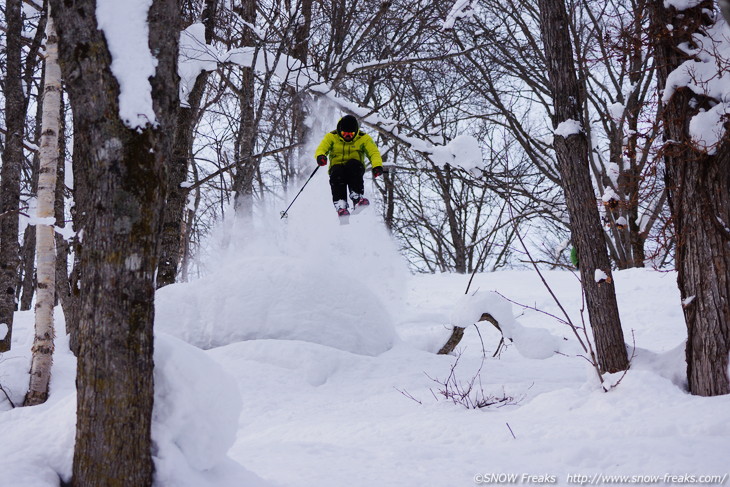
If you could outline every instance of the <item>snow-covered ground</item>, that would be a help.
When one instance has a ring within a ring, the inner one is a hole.
[[[698,483],[714,479],[715,486],[726,482],[730,471],[730,397],[696,398],[685,392],[683,343],[686,336],[674,274],[641,269],[614,274],[626,340],[633,356],[631,369],[611,391],[605,393],[570,329],[550,316],[504,301],[490,291],[558,316],[559,310],[534,272],[518,270],[476,275],[471,287],[474,298],[464,297],[469,275],[411,275],[372,210],[352,217],[350,226],[339,226],[329,200],[326,175],[320,173],[290,212],[289,220],[280,222],[276,211],[224,227],[210,246],[205,279],[166,287],[157,294],[155,424],[157,484],[161,486],[333,487],[414,486],[452,487],[498,483],[538,484],[609,483],[614,475],[628,476],[623,483]],[[58,335],[50,400],[42,406],[12,409],[0,394],[0,487],[55,486],[70,476],[74,435],[75,363],[62,329],[63,316],[57,311]],[[0,356],[0,383],[19,404],[27,386],[33,315],[17,313],[12,352]],[[469,321],[469,311],[493,313],[515,340],[493,358],[501,335],[489,322],[469,327],[454,356],[435,354],[449,336],[448,323]],[[545,272],[553,289],[576,323],[581,323],[579,283],[572,272]],[[463,388],[479,373],[471,392],[496,401],[494,406],[470,410],[439,394],[453,369],[454,378]]]

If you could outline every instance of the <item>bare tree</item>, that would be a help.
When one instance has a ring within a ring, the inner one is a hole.
[[[175,282],[187,237],[184,224],[185,212],[189,192],[183,185],[187,178],[194,149],[194,128],[200,118],[201,104],[206,84],[210,75],[209,71],[201,71],[197,77],[185,103],[179,109],[173,151],[173,156],[168,165],[168,184],[169,191],[165,209],[157,282],[158,288]],[[218,0],[205,0],[201,21],[205,27],[205,42],[212,43],[214,36],[215,21],[217,16]],[[192,6],[190,10],[183,11],[183,20],[185,24],[192,24],[198,15],[197,6]]]
[[[77,428],[73,470],[73,484],[78,487],[103,485],[148,486],[152,484],[154,467],[151,456],[151,423],[153,396],[153,353],[154,275],[157,265],[162,217],[166,192],[165,163],[170,156],[178,98],[177,62],[179,29],[177,1],[153,0],[148,10],[149,48],[156,58],[155,75],[149,78],[155,120],[128,126],[119,114],[120,85],[111,70],[111,57],[104,35],[97,22],[96,1],[78,0],[71,6],[60,0],[50,0],[59,35],[60,61],[74,116],[76,196],[77,212],[85,215],[78,230],[84,233],[79,247],[82,277],[80,288],[81,302],[77,380]]]
[[[254,157],[258,130],[256,107],[255,103],[256,95],[256,84],[254,68],[250,65],[237,67],[240,83],[237,90],[239,109],[240,124],[237,131],[233,154],[237,166],[233,179],[233,184],[236,212],[240,214],[248,214],[252,212],[253,202],[254,182],[260,160]],[[243,20],[239,47],[253,48],[257,45],[255,32],[257,0],[247,0],[232,11]]]
[[[291,130],[295,148],[288,152],[285,161],[284,179],[283,184],[287,185],[289,175],[296,174],[299,168],[297,167],[299,159],[303,156],[300,149],[305,140],[306,132],[305,121],[308,109],[307,104],[307,93],[303,90],[297,90],[290,86],[289,91],[292,98],[291,116]],[[293,31],[293,41],[291,51],[291,56],[300,62],[302,66],[307,66],[311,31],[313,0],[301,0],[301,14],[294,24]]]
[[[573,14],[573,37],[585,98],[585,119],[594,116],[594,123],[587,125],[589,139],[605,139],[602,145],[606,150],[590,150],[590,167],[604,204],[604,225],[606,229],[610,255],[618,268],[643,267],[646,259],[645,243],[655,216],[665,206],[653,204],[662,198],[662,187],[653,183],[659,179],[651,174],[655,142],[659,127],[655,120],[655,74],[654,57],[650,55],[651,47],[646,41],[648,27],[647,0],[595,2],[591,0],[582,0],[581,14]]]
[[[682,10],[655,0],[651,2],[652,34],[659,73],[659,88],[667,90],[665,103],[660,110],[664,133],[664,146],[662,150],[665,166],[665,181],[676,234],[676,265],[688,336],[686,351],[689,390],[692,394],[710,396],[730,393],[730,380],[728,376],[728,354],[730,350],[730,234],[728,227],[730,220],[730,140],[727,120],[721,126],[722,136],[712,148],[702,147],[692,137],[689,130],[691,118],[720,102],[690,86],[669,87],[668,82],[669,75],[684,63],[698,60],[683,45],[714,54],[713,40],[706,36],[715,23],[712,0],[704,0]],[[719,76],[727,71],[729,59],[715,59],[713,67]],[[691,82],[703,87],[703,79],[698,79]]]
[[[20,180],[23,161],[23,142],[25,131],[25,116],[24,103],[25,97],[22,84],[21,62],[23,21],[21,0],[7,0],[6,9],[7,32],[6,37],[6,73],[4,84],[6,139],[2,156],[3,160],[0,176],[0,334],[5,327],[7,331],[0,339],[0,352],[10,350],[12,337],[13,316],[16,308],[15,301],[18,275],[19,255],[18,233],[19,227]]]
[[[644,246],[659,213],[663,209],[662,188],[654,174],[653,149],[656,137],[653,59],[646,41],[646,2],[642,0],[579,0],[571,3],[567,26],[575,49],[574,61],[583,94],[584,129],[593,144],[589,153],[590,169],[599,195],[605,198],[604,229],[612,261],[617,268],[644,266],[645,256]],[[555,197],[560,180],[549,143],[551,136],[539,119],[551,117],[554,111],[544,52],[536,34],[539,30],[539,12],[536,3],[519,0],[480,0],[480,11],[461,21],[451,30],[454,41],[464,52],[463,56],[453,58],[452,65],[464,78],[478,76],[481,81],[473,86],[474,95],[468,104],[478,107],[482,118],[495,125],[505,127],[507,139],[519,145],[520,151],[512,159],[528,159],[539,174],[533,177],[504,179],[503,186],[540,207],[542,226],[559,229],[560,235],[568,232],[564,201]],[[469,52],[480,40],[489,46]]]
[[[601,369],[606,372],[614,372],[627,369],[629,364],[621,326],[604,235],[601,227],[588,165],[589,144],[584,130],[585,124],[582,111],[582,96],[575,69],[572,44],[569,36],[567,11],[563,0],[539,0],[541,30],[554,108],[553,124],[555,128],[554,146],[560,172],[574,240],[577,246],[580,263],[581,282],[583,287]]]
[[[32,37],[22,37],[23,50],[21,60],[22,64],[23,112],[26,119],[24,136],[36,141],[34,145],[24,143],[26,157],[21,168],[20,189],[20,207],[29,207],[37,192],[38,168],[38,152],[36,147],[39,143],[40,135],[41,103],[39,102],[42,90],[42,78],[40,66],[42,56],[39,55],[45,31],[46,14],[40,5],[24,2],[23,15],[24,32],[36,32]],[[18,285],[16,291],[17,310],[30,310],[35,289],[35,225],[27,225],[22,232],[18,272]],[[35,116],[29,114],[35,102]]]

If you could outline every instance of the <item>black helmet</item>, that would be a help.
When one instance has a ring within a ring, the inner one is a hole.
[[[337,131],[340,135],[343,132],[350,132],[357,133],[359,130],[359,124],[357,120],[354,116],[350,115],[346,115],[340,119],[337,125]]]

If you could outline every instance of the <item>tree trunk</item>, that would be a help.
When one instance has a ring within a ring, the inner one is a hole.
[[[19,287],[16,291],[16,299],[18,303],[18,310],[23,311],[31,309],[34,290],[36,283],[35,268],[36,246],[36,229],[35,225],[28,225],[25,229],[23,236],[23,244],[20,251],[20,258]]]
[[[443,249],[441,259],[446,267],[453,266],[455,272],[462,274],[467,273],[467,251],[465,239],[462,233],[463,229],[463,222],[459,221],[457,213],[460,209],[456,206],[459,204],[453,196],[452,191],[454,183],[451,166],[447,165],[442,169],[434,165],[433,168],[439,188],[440,197],[443,202],[449,230],[449,238],[445,239],[450,242],[451,246]]]
[[[692,117],[715,102],[706,96],[695,93],[685,86],[676,90],[660,112],[664,131],[665,180],[676,237],[677,245],[675,259],[678,272],[678,281],[688,333],[686,352],[688,384],[691,394],[710,396],[730,393],[730,384],[728,376],[728,355],[730,348],[730,234],[728,228],[730,221],[730,142],[727,132],[728,126],[726,121],[724,137],[714,155],[696,148],[689,133],[689,123]],[[663,1],[654,1],[652,7],[652,38],[655,43],[660,89],[666,88],[668,75],[684,62],[691,59],[679,45],[694,45],[693,36],[701,35],[704,27],[712,24],[713,2],[707,0],[679,12],[673,7],[665,8]]]
[[[593,332],[600,369],[605,372],[614,372],[627,369],[629,364],[621,326],[604,234],[601,224],[589,170],[589,144],[583,128],[584,124],[581,108],[582,95],[577,79],[569,33],[568,17],[563,0],[539,0],[542,38],[546,57],[554,107],[554,127],[571,120],[580,124],[581,130],[574,133],[554,134],[554,145],[570,220],[572,235],[578,251],[582,286],[586,297],[586,303]],[[602,271],[607,276],[605,280],[598,279],[595,271]]]
[[[16,307],[15,299],[18,282],[19,250],[18,238],[19,226],[20,180],[24,154],[23,149],[25,114],[21,67],[22,33],[23,28],[21,0],[6,0],[6,74],[4,82],[5,118],[7,133],[0,176],[0,352],[9,351],[11,346],[13,318]]]
[[[73,145],[71,167],[73,182],[73,189],[72,193],[75,204],[70,210],[73,229],[75,233],[71,241],[67,243],[67,251],[73,250],[73,261],[67,281],[68,285],[61,291],[61,302],[65,318],[66,332],[69,337],[69,346],[74,355],[78,357],[79,349],[79,330],[81,318],[81,294],[80,290],[81,276],[81,250],[79,229],[85,228],[84,220],[86,215],[80,210],[79,202],[84,196],[84,192],[78,189],[81,185],[79,181],[81,175],[73,168],[82,166],[81,159],[85,157],[86,147],[79,143],[80,138],[74,138]],[[62,208],[58,208],[59,203],[57,201],[57,212],[62,214]],[[63,249],[64,243],[57,247]]]
[[[172,159],[169,166],[168,179],[168,192],[162,231],[162,241],[160,247],[160,261],[157,273],[157,289],[175,283],[186,244],[185,220],[186,216],[185,208],[187,204],[189,191],[181,186],[187,177],[193,152],[194,131],[209,74],[206,70],[198,75],[189,96],[187,106],[181,106],[178,112],[177,124],[175,128],[175,140]],[[218,6],[218,0],[206,0],[203,15],[203,23],[205,27],[205,42],[209,44],[213,41],[214,29]],[[192,19],[186,19],[187,24],[192,23]]]
[[[395,213],[395,201],[394,197],[395,175],[395,168],[389,168],[389,170],[384,172],[383,177],[383,184],[384,188],[383,192],[385,205],[385,209],[384,222],[389,233],[393,234],[393,225]]]
[[[185,209],[187,202],[189,191],[181,186],[187,178],[190,163],[192,159],[194,136],[194,131],[209,72],[200,72],[189,95],[187,106],[180,106],[176,127],[172,158],[169,163],[168,178],[168,196],[165,209],[160,257],[157,279],[157,288],[175,283],[179,269],[185,244],[186,233],[184,227]],[[205,35],[206,44],[213,42],[214,28],[217,9],[217,0],[206,0],[206,5],[203,14],[203,22],[206,28]],[[192,23],[192,19],[188,19],[187,23]]]
[[[621,54],[628,58],[628,80],[633,88],[628,94],[617,93],[617,100],[624,104],[623,116],[624,122],[616,121],[610,125],[614,129],[611,134],[610,153],[610,161],[619,167],[619,174],[614,188],[620,197],[615,206],[607,206],[605,212],[611,215],[612,232],[616,249],[615,264],[618,269],[625,269],[635,267],[644,267],[645,255],[644,247],[645,239],[637,222],[639,218],[639,201],[642,194],[642,179],[641,168],[643,164],[639,141],[641,128],[639,125],[640,117],[645,116],[641,108],[646,105],[645,92],[641,89],[648,75],[644,65],[646,44],[642,41],[645,36],[645,0],[633,4],[633,17],[621,32],[624,42]],[[626,221],[625,228],[617,228],[616,222],[623,217]]]
[[[240,112],[241,120],[234,149],[234,155],[237,166],[233,179],[234,203],[237,216],[250,215],[253,209],[253,185],[257,169],[257,160],[254,156],[254,151],[256,136],[255,89],[255,74],[253,68],[247,67],[241,67],[241,86],[239,94]],[[239,13],[242,19],[250,24],[255,26],[256,16],[256,1],[251,0],[242,3]],[[253,47],[255,38],[250,28],[246,28],[241,40],[241,47]]]
[[[291,93],[292,99],[291,113],[292,129],[292,142],[294,147],[287,153],[283,184],[287,185],[291,176],[297,172],[301,160],[307,160],[306,156],[302,158],[307,129],[305,122],[307,114],[306,91],[290,86],[286,89]],[[306,66],[309,52],[309,42],[311,35],[312,7],[312,0],[301,0],[301,16],[294,28],[293,39],[292,56],[300,62],[302,66]]]
[[[64,121],[65,111],[63,96],[63,88],[61,88],[59,111],[59,118],[60,124],[58,137],[59,155],[57,170],[54,211],[57,229],[65,231],[66,225],[65,199],[67,189],[65,183],[66,170],[65,165],[65,125]],[[57,303],[62,305],[67,322],[66,332],[69,333],[68,324],[68,316],[63,302],[70,296],[70,285],[68,265],[68,260],[70,252],[70,246],[65,236],[57,231],[55,235],[56,243],[56,297]]]
[[[16,297],[18,304],[18,309],[22,311],[30,310],[31,308],[37,282],[36,275],[36,225],[27,225],[24,231],[20,254],[19,277],[19,287],[16,293]],[[38,151],[35,151],[32,160],[30,194],[37,199],[38,191],[39,168],[40,164]],[[42,123],[38,122],[34,129],[34,139],[40,146]],[[43,102],[36,103],[35,119],[38,121],[42,119]],[[42,97],[44,86],[43,81],[40,86],[40,92]],[[42,74],[42,78],[45,79],[45,72],[43,67]]]
[[[30,406],[44,403],[48,397],[54,344],[54,324],[53,315],[55,300],[55,283],[56,265],[54,224],[56,180],[59,151],[58,141],[60,121],[61,72],[58,62],[58,42],[53,21],[50,15],[46,24],[46,48],[41,130],[38,182],[38,197],[37,217],[41,222],[36,227],[37,285],[35,311],[35,335],[32,353],[29,390],[25,398],[25,405]]]
[[[176,128],[175,139],[172,158],[168,167],[168,197],[166,202],[157,279],[157,287],[160,288],[166,285],[175,283],[179,268],[183,246],[184,230],[183,220],[189,191],[182,186],[186,179],[190,161],[192,157],[192,147],[194,140],[194,127],[197,122],[197,112],[208,76],[208,72],[203,72],[197,78],[189,97],[190,106],[180,108]]]
[[[74,115],[77,154],[75,160],[77,213],[85,214],[79,231],[84,233],[79,246],[81,268],[79,338],[77,381],[77,427],[73,466],[73,486],[78,487],[106,486],[147,487],[152,485],[154,468],[151,453],[151,424],[153,401],[153,350],[154,286],[166,189],[165,163],[170,154],[178,97],[177,61],[179,28],[177,3],[172,0],[153,0],[148,8],[149,48],[157,62],[155,75],[149,78],[155,120],[147,123],[125,125],[119,111],[120,86],[111,69],[111,55],[96,19],[96,2],[92,0],[51,1],[60,41],[60,60]]]

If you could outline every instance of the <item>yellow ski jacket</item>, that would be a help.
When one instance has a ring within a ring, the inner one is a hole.
[[[382,166],[382,158],[378,149],[371,136],[361,131],[356,134],[352,141],[348,142],[343,139],[336,130],[326,134],[316,150],[315,157],[322,155],[328,156],[329,160],[329,169],[338,164],[343,164],[351,159],[358,159],[365,167],[365,155],[369,160],[372,167]]]

